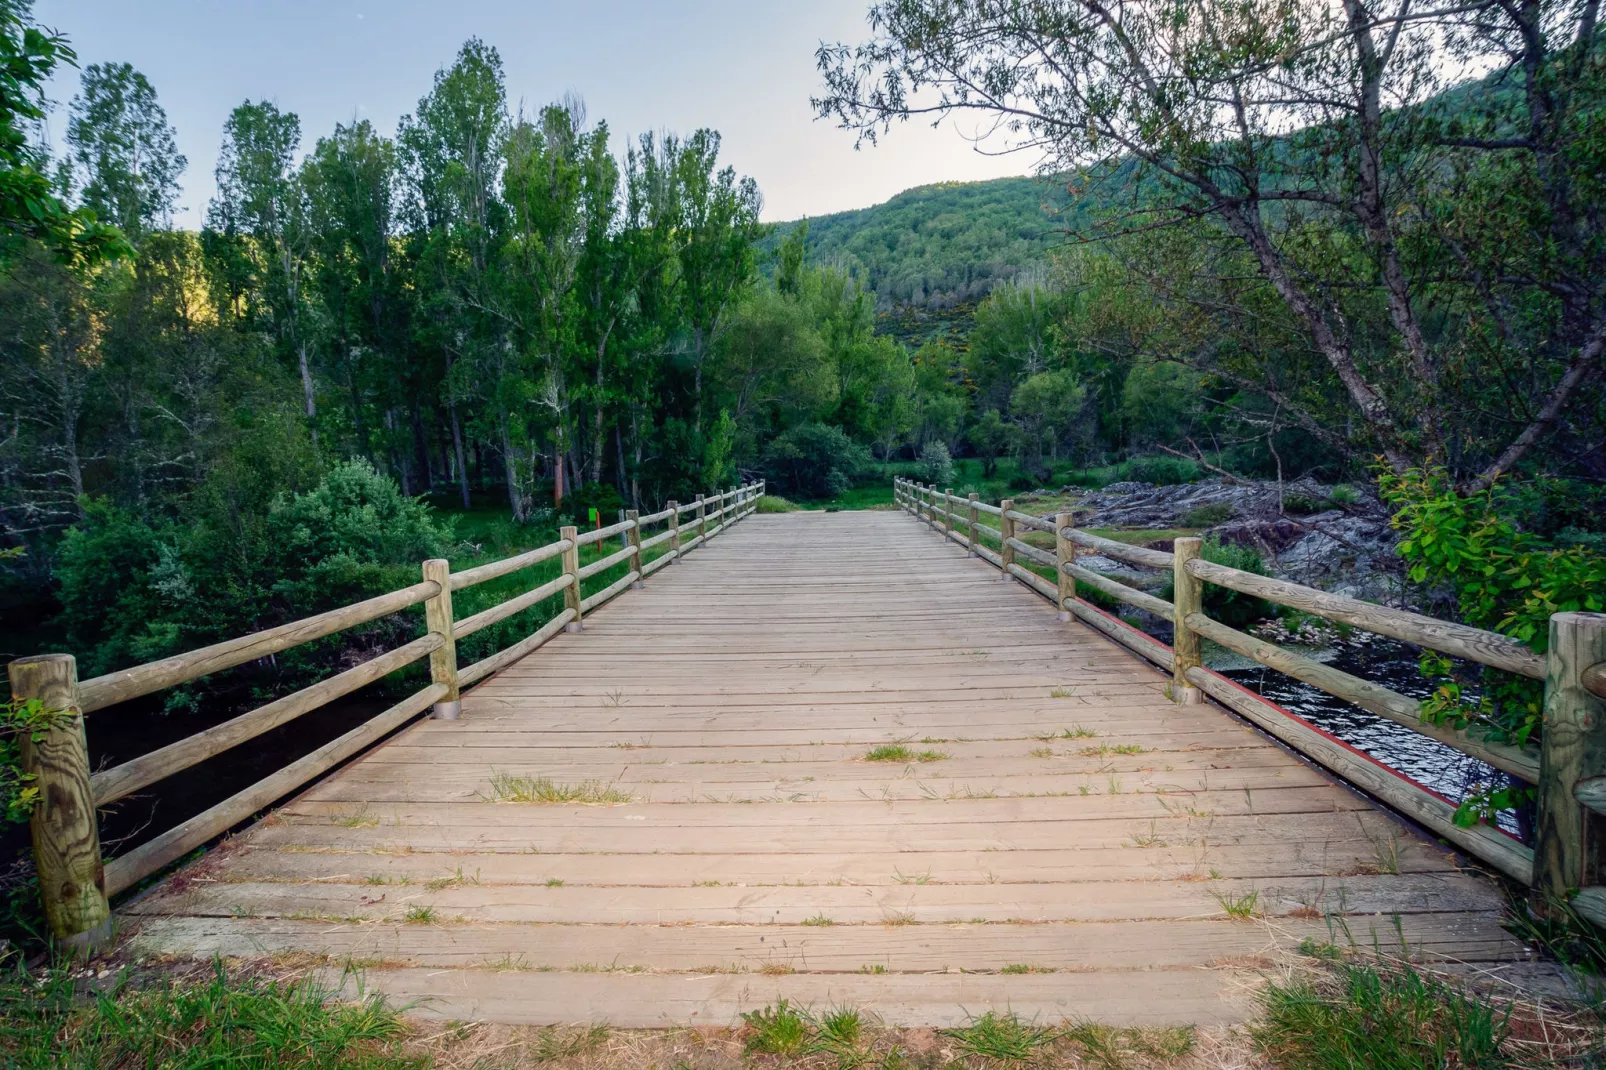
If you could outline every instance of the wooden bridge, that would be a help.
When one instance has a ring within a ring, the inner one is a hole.
[[[903,511],[751,515],[709,550],[675,562],[686,528],[644,542],[632,517],[621,591],[651,571],[645,590],[584,617],[584,630],[513,661],[462,695],[459,718],[419,720],[118,909],[133,954],[239,957],[362,967],[364,983],[444,1018],[532,1022],[605,1021],[620,1025],[729,1024],[738,1012],[785,998],[816,1007],[856,1003],[894,1024],[948,1024],[989,1009],[1124,1023],[1212,1023],[1245,1018],[1260,978],[1314,943],[1496,972],[1529,956],[1503,928],[1500,888],[1412,826],[1229,712],[1175,691],[1177,681],[1113,641],[1115,618],[1067,624],[1042,597],[1054,584],[1011,560],[1046,554],[1018,537],[1006,502],[989,550],[949,497],[901,485]],[[572,528],[556,588],[573,592],[569,608],[535,637],[547,641],[583,606]],[[447,696],[437,658],[435,683],[406,705],[408,718]],[[735,493],[729,521],[748,516],[755,493]],[[105,696],[106,677],[78,692]],[[667,554],[644,566],[642,546]]]

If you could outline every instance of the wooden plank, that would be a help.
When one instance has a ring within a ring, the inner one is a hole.
[[[151,953],[320,955],[380,960],[365,972],[371,987],[399,1000],[428,989],[440,1014],[531,1021],[631,1016],[644,1022],[701,1021],[789,993],[818,1005],[840,994],[880,1015],[929,1025],[993,1010],[1138,1021],[1174,990],[1183,1021],[1242,1016],[1250,988],[1244,963],[1269,963],[1304,939],[1409,944],[1419,957],[1505,968],[1525,953],[1498,925],[1500,898],[1437,845],[1218,708],[1167,703],[1164,676],[1105,638],[1112,628],[1149,653],[1165,649],[1100,613],[1095,627],[1064,626],[1038,596],[968,557],[969,504],[900,480],[898,512],[761,514],[718,540],[718,553],[693,555],[564,644],[509,663],[465,695],[460,721],[422,722],[303,794],[177,881],[123,909]],[[633,801],[611,806],[492,803],[494,773],[614,787]],[[704,498],[698,528],[721,534],[752,510],[731,493]],[[891,742],[947,754],[940,761],[866,762],[869,746]],[[1254,893],[1265,918],[1229,921],[1222,898]],[[997,971],[1019,962],[1062,971],[1045,977],[931,971]],[[953,538],[933,538],[904,512],[950,527]],[[425,906],[433,921],[401,920]]]

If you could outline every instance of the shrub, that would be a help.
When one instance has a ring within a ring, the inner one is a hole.
[[[1225,502],[1216,502],[1200,506],[1190,510],[1180,517],[1181,526],[1188,528],[1205,528],[1228,522],[1234,515],[1234,508]]]
[[[342,557],[364,564],[391,564],[408,563],[444,556],[452,540],[449,527],[437,520],[428,503],[403,495],[394,480],[377,472],[366,460],[354,459],[335,467],[310,491],[276,501],[269,512],[268,529],[273,542],[287,565]]]
[[[767,480],[781,493],[815,499],[835,497],[846,491],[871,463],[869,451],[837,427],[815,423],[799,425],[777,437],[766,450],[763,465]]]
[[[1341,484],[1333,487],[1328,493],[1328,499],[1332,504],[1342,507],[1358,504],[1361,499],[1360,493],[1353,487]]]
[[[927,443],[920,454],[919,471],[922,481],[928,484],[946,488],[952,484],[954,477],[954,466],[947,446],[939,441],[932,441]]]
[[[1328,507],[1328,502],[1307,495],[1295,493],[1285,495],[1282,504],[1282,510],[1285,515],[1311,515],[1325,511]]]
[[[775,495],[765,494],[758,500],[756,508],[759,514],[768,514],[798,511],[799,507],[794,503],[783,497]]]
[[[1011,491],[1026,491],[1034,489],[1038,486],[1038,482],[1029,472],[1020,472],[1008,478],[1007,485]]]
[[[1198,464],[1188,459],[1164,456],[1142,456],[1126,461],[1126,479],[1160,485],[1172,485],[1194,482],[1200,478],[1203,471]]]
[[[1204,585],[1203,608],[1206,615],[1226,625],[1240,629],[1255,621],[1275,614],[1275,607],[1264,600],[1214,584]],[[1206,537],[1200,553],[1205,560],[1243,571],[1264,575],[1265,569],[1261,555],[1251,548],[1225,542],[1213,537]],[[1168,602],[1174,599],[1174,582],[1167,578],[1159,596]]]

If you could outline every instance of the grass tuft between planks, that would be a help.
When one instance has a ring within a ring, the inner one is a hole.
[[[504,773],[494,773],[490,781],[492,802],[607,805],[629,803],[635,798],[632,793],[622,791],[598,781],[585,781],[573,784],[562,784],[545,777],[516,776]]]

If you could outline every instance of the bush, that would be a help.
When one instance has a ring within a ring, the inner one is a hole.
[[[930,485],[945,488],[952,485],[954,477],[954,466],[947,446],[939,441],[931,441],[926,444],[920,455],[918,469],[922,481]]]
[[[1007,485],[1011,491],[1028,491],[1034,489],[1038,486],[1038,482],[1030,473],[1020,472],[1008,478]]]
[[[763,464],[766,479],[777,491],[808,499],[831,498],[844,493],[871,464],[870,452],[837,427],[815,423],[799,425],[777,437],[765,452]]]
[[[276,501],[268,514],[268,531],[287,568],[341,556],[363,564],[401,564],[445,556],[452,539],[449,527],[438,521],[428,503],[403,495],[394,480],[377,472],[366,460],[353,459],[332,469],[313,490]]]
[[[1181,525],[1186,528],[1206,528],[1227,522],[1234,516],[1234,508],[1225,502],[1216,502],[1197,507],[1183,514],[1180,519]]]
[[[1204,585],[1203,608],[1205,615],[1231,627],[1242,629],[1253,622],[1276,614],[1276,608],[1265,600],[1213,584]],[[1261,555],[1251,548],[1225,542],[1213,537],[1206,537],[1201,550],[1202,559],[1242,571],[1264,575],[1265,569]],[[1173,601],[1175,593],[1173,581],[1167,578],[1159,596],[1166,601]]]
[[[794,503],[783,497],[775,495],[765,494],[757,501],[756,510],[759,514],[771,514],[798,511],[799,507]]]
[[[1296,493],[1283,496],[1282,510],[1285,515],[1311,515],[1325,511],[1329,507],[1328,502],[1306,495]]]
[[[1159,485],[1172,485],[1194,482],[1201,478],[1203,471],[1199,465],[1188,459],[1164,456],[1141,456],[1127,460],[1125,479]]]

